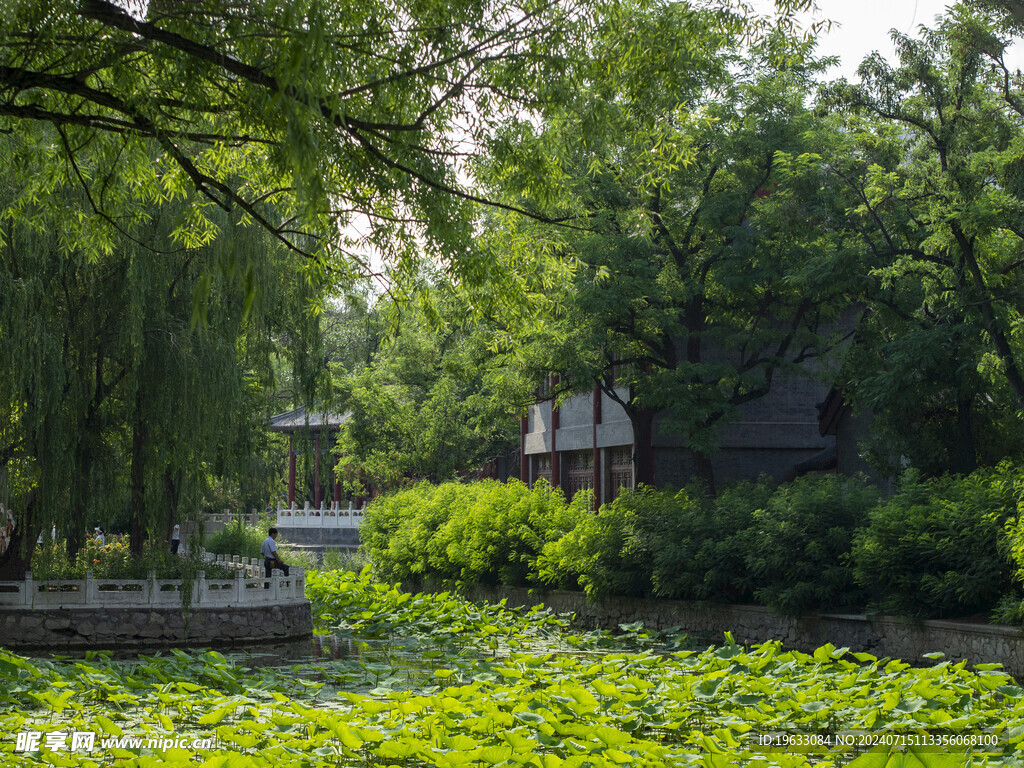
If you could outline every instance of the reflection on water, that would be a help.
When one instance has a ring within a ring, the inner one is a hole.
[[[270,667],[294,664],[302,664],[319,661],[358,661],[387,656],[383,650],[374,650],[368,641],[355,640],[351,637],[339,637],[335,635],[315,635],[310,639],[272,643],[249,644],[241,648],[220,650],[226,657],[249,667]]]
[[[298,640],[269,642],[247,642],[234,647],[218,646],[214,649],[238,665],[256,668],[274,667],[328,661],[351,662],[370,662],[386,660],[389,654],[382,641],[357,639],[328,634]],[[145,658],[167,656],[175,652],[174,648],[151,649],[98,648],[94,649],[76,649],[50,654],[38,654],[36,658],[52,660],[86,660],[99,657],[105,657],[115,661],[137,661]],[[178,649],[196,657],[211,649],[206,647],[189,647]]]

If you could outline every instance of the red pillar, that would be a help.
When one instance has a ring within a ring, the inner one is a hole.
[[[529,470],[528,457],[525,451],[525,446],[526,436],[528,429],[528,415],[521,417],[521,430],[520,453],[521,464],[520,471],[520,478],[523,483],[529,485],[530,480],[529,475]]]
[[[561,488],[560,461],[559,453],[557,449],[556,436],[557,431],[560,425],[560,415],[552,399],[551,434],[551,462],[552,488]],[[556,387],[559,380],[559,376],[552,376],[552,390]]]
[[[322,498],[322,490],[320,484],[320,436],[318,434],[315,440],[314,478],[314,508],[320,509]]]
[[[336,505],[340,507],[341,497],[341,483],[338,468],[340,464],[340,457],[336,460],[333,472],[334,483],[333,484],[333,500]]]
[[[288,503],[289,507],[293,507],[295,500],[296,470],[296,455],[294,449],[294,435],[289,435],[289,473],[288,496]]]
[[[593,461],[593,506],[596,511],[600,506],[602,492],[600,451],[597,444],[597,426],[601,423],[602,415],[602,392],[599,385],[595,384],[593,392],[593,435],[592,439]]]

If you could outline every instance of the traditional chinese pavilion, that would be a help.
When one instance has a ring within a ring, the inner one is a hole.
[[[331,450],[335,443],[339,429],[349,419],[349,414],[338,414],[326,412],[312,412],[304,407],[273,416],[268,424],[271,431],[289,434],[289,460],[288,507],[296,505],[296,460],[299,448],[305,440],[311,445],[314,459],[313,467],[312,500],[314,508],[320,508],[324,500],[325,486],[332,490],[333,502],[341,504],[341,484],[336,472],[336,462],[331,459]],[[327,473],[323,472],[325,460],[327,464]]]

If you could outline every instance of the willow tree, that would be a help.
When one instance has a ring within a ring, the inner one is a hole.
[[[194,213],[190,204],[180,199],[163,200],[131,223],[131,232],[98,251],[89,235],[90,217],[67,214],[89,203],[74,174],[56,174],[46,149],[59,153],[60,134],[41,128],[28,142],[21,134],[0,137],[3,173],[0,272],[0,461],[10,476],[19,540],[0,564],[0,572],[16,574],[25,568],[37,532],[57,525],[75,551],[89,520],[105,520],[129,508],[133,550],[140,553],[145,535],[162,539],[171,520],[198,508],[210,477],[233,477],[248,468],[253,435],[260,429],[270,346],[276,328],[296,317],[306,318],[314,284],[297,265],[301,260],[243,217],[212,213],[206,221],[224,234],[180,226]],[[75,171],[94,178],[106,158],[82,151]]]

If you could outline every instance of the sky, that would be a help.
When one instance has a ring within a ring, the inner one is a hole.
[[[819,40],[819,53],[825,55],[838,55],[841,59],[841,65],[829,72],[829,78],[845,77],[852,81],[856,79],[856,68],[863,57],[877,49],[891,61],[895,61],[895,52],[888,32],[894,28],[904,33],[913,33],[922,23],[931,26],[936,16],[941,15],[952,0],[815,0],[820,9],[815,19],[827,18],[835,22],[831,30],[822,34]],[[1017,44],[1006,61],[1011,67],[1024,69],[1024,46]],[[774,7],[774,0],[750,0],[756,11],[769,14]]]

